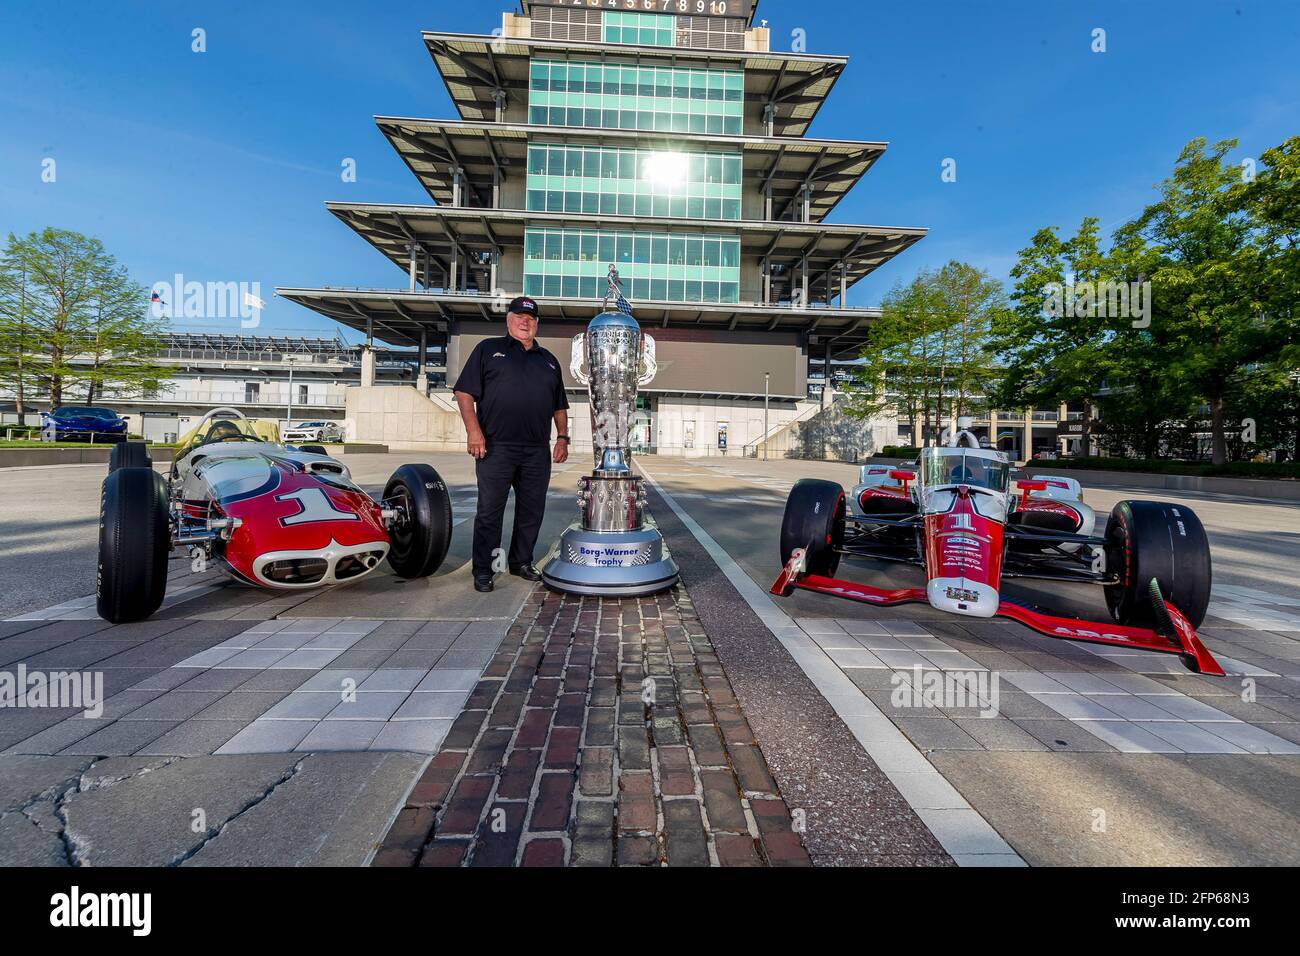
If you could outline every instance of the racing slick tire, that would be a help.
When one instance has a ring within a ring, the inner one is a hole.
[[[450,544],[452,529],[452,511],[449,493],[444,482],[431,466],[422,463],[402,465],[391,477],[384,489],[383,498],[386,502],[397,499],[405,510],[405,517],[389,523],[390,548],[388,560],[397,576],[408,579],[432,575],[444,561]]]
[[[97,611],[100,617],[115,624],[142,620],[159,609],[165,595],[171,535],[168,517],[168,495],[165,480],[150,467],[122,467],[110,472],[102,484],[97,575]]]
[[[834,575],[840,560],[839,548],[843,546],[847,497],[839,483],[817,479],[804,479],[797,482],[789,493],[782,523],[781,540],[781,560],[784,567],[795,548],[805,548],[807,573],[829,577]]]
[[[140,441],[123,441],[114,445],[110,455],[109,471],[113,472],[123,468],[152,468],[152,461],[148,453],[147,443]]]
[[[1120,583],[1104,587],[1107,602],[1114,620],[1124,625],[1151,626],[1161,623],[1153,610],[1150,583],[1156,579],[1162,596],[1176,607],[1194,628],[1200,626],[1208,608],[1211,586],[1211,561],[1207,536],[1198,517],[1187,507],[1164,502],[1125,499],[1114,506],[1106,531],[1106,567],[1119,571]]]

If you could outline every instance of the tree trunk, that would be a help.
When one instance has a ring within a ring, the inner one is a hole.
[[[26,271],[25,266],[21,271],[20,280],[19,329],[17,347],[17,357],[16,406],[20,424],[24,423],[25,404],[24,359],[26,343],[25,313],[26,303]]]
[[[1226,463],[1227,457],[1224,424],[1224,399],[1220,394],[1211,399],[1211,410],[1212,464],[1221,465]]]
[[[1083,417],[1081,427],[1081,433],[1080,454],[1086,457],[1091,455],[1091,428],[1092,404],[1090,398],[1085,397],[1083,401]]]

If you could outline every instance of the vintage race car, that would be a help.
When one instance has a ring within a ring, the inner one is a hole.
[[[211,410],[178,444],[168,478],[155,470],[143,442],[126,442],[114,448],[101,496],[97,590],[98,615],[115,623],[140,620],[155,612],[164,600],[169,552],[175,548],[199,549],[193,556],[213,561],[242,583],[273,589],[295,590],[356,581],[374,570],[386,559],[400,578],[429,576],[442,564],[450,544],[452,520],[449,492],[436,471],[426,464],[406,464],[395,470],[378,502],[354,483],[346,465],[315,447],[280,444],[275,424],[251,421],[233,408]]]
[[[1096,519],[1076,479],[1054,476],[1022,477],[1011,494],[1011,464],[998,452],[980,448],[967,419],[961,419],[948,445],[923,449],[916,470],[865,465],[851,504],[837,482],[803,479],[790,490],[780,537],[783,569],[770,591],[784,597],[797,587],[883,606],[922,601],[949,613],[984,618],[1006,616],[1052,637],[1177,654],[1190,669],[1211,675],[1224,671],[1195,634],[1209,607],[1211,564],[1207,536],[1196,514],[1183,505],[1137,500],[1118,502],[1102,535],[1094,534]],[[1048,613],[1002,596],[1002,581],[1014,578],[1094,584],[1102,587],[1114,622],[1092,622]],[[926,587],[884,589],[834,577],[843,555],[918,565],[926,572]]]

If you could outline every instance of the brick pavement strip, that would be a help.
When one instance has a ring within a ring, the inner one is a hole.
[[[557,594],[538,586],[528,597],[443,744],[412,791],[373,860],[379,866],[724,866],[809,865],[809,858],[783,799],[687,593],[682,588],[642,598],[601,598]]]

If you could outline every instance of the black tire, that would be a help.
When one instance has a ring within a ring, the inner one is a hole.
[[[141,620],[156,612],[165,597],[169,553],[171,545],[166,482],[150,467],[123,467],[110,472],[102,484],[97,577],[97,610],[100,617],[115,624]]]
[[[328,455],[325,449],[322,445],[316,444],[307,444],[298,446],[300,451],[322,455]]]
[[[1199,518],[1187,507],[1164,502],[1128,500],[1119,502],[1113,509],[1106,531],[1106,567],[1119,573],[1121,583],[1104,588],[1113,619],[1122,624],[1152,626],[1159,623],[1152,607],[1150,581],[1156,580],[1163,597],[1179,609],[1193,627],[1200,627],[1209,604],[1212,576],[1208,539]]]
[[[390,548],[388,561],[398,576],[409,579],[432,575],[444,561],[450,544],[452,529],[452,513],[450,497],[445,484],[435,470],[427,464],[408,464],[400,467],[389,480],[383,494],[384,501],[395,500],[402,505],[406,516],[389,523]]]
[[[844,538],[846,506],[846,496],[841,486],[834,482],[816,479],[803,479],[795,484],[788,497],[782,524],[781,539],[781,561],[783,566],[788,562],[794,549],[803,548],[806,552],[808,573],[832,577],[838,566]]]
[[[152,461],[148,453],[148,448],[146,443],[142,441],[123,441],[113,446],[110,456],[109,471],[113,472],[123,468],[152,468]]]

